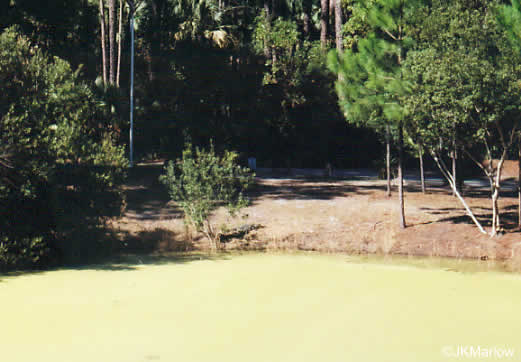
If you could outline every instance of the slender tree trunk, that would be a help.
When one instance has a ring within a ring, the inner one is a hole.
[[[160,31],[162,23],[163,9],[161,6],[161,1],[157,0],[149,1],[152,16],[152,20],[153,28],[157,30],[153,31],[149,39],[150,39],[149,49],[150,53],[149,72],[149,80],[153,81],[157,78],[156,75],[161,60],[162,46],[162,36]]]
[[[209,240],[210,246],[213,251],[217,250],[218,246],[217,236],[214,231],[211,224],[207,219],[206,222],[206,228],[203,228],[203,232]]]
[[[146,69],[148,77],[148,79],[151,83],[154,79],[153,67],[152,62],[152,57],[150,48],[149,48],[144,51],[145,55],[144,57],[146,64]]]
[[[452,166],[452,176],[453,176],[457,189],[458,184],[457,171],[457,160],[456,147],[455,140],[453,139],[451,156]],[[455,196],[454,190],[453,192],[453,196]]]
[[[119,88],[120,82],[120,75],[121,63],[122,41],[122,35],[123,27],[122,29],[123,17],[123,0],[120,0],[119,19],[118,40],[118,50],[117,65],[116,84]]]
[[[336,46],[337,50],[339,53],[343,51],[342,34],[342,13],[341,0],[334,0],[335,10],[335,34]]]
[[[321,6],[320,27],[321,27],[320,40],[322,49],[326,49],[327,43],[327,39],[328,17],[328,0],[321,0]]]
[[[500,216],[498,204],[501,186],[501,177],[503,165],[507,155],[508,150],[513,143],[515,128],[514,129],[512,134],[508,143],[505,140],[503,132],[497,120],[496,125],[499,132],[501,141],[503,148],[502,154],[496,167],[494,168],[492,156],[491,156],[489,151],[489,165],[485,166],[474,157],[466,149],[462,149],[476,165],[481,168],[489,180],[491,189],[492,213],[492,228],[490,234],[491,236],[495,236],[500,229]]]
[[[330,22],[332,23],[334,18],[335,0],[328,0],[329,4],[328,5],[328,22]],[[334,24],[331,25],[334,26]]]
[[[491,195],[492,201],[492,208],[493,212],[492,219],[492,225],[491,236],[495,236],[499,231],[501,226],[498,202],[500,193],[501,185],[501,177],[502,169],[504,162],[505,157],[506,159],[506,152],[504,152],[497,166],[496,174],[494,178],[490,178],[492,189]]]
[[[105,22],[104,4],[103,0],[99,0],[99,13],[100,17],[101,35],[101,39],[102,61],[102,67],[103,79],[104,85],[106,85],[108,80],[107,79],[107,68],[106,45]]]
[[[310,30],[310,22],[311,22],[310,18],[312,11],[312,3],[313,2],[304,0],[303,5],[303,31],[306,38],[309,38]]]
[[[398,149],[399,147],[398,170],[399,192],[399,197],[400,219],[400,226],[402,229],[406,227],[404,207],[403,183],[403,126],[400,121],[399,128],[399,140]]]
[[[472,220],[479,229],[481,233],[486,234],[486,232],[483,228],[481,224],[477,219],[466,202],[458,191],[456,187],[455,181],[452,177],[452,175],[448,169],[443,161],[435,152],[431,151],[431,154],[441,172],[448,182],[451,188],[464,207],[467,213]]]
[[[388,123],[386,126],[386,166],[387,188],[387,196],[390,197],[391,195],[391,158],[390,145],[391,137],[390,130],[390,126]]]
[[[268,0],[264,0],[264,9],[268,30],[271,26],[271,16],[269,4]],[[271,59],[271,49],[265,40],[264,49],[264,54],[267,60]]]
[[[421,186],[421,190],[424,195],[426,191],[424,173],[423,152],[423,149],[421,145],[420,144],[419,151],[420,169]]]
[[[271,14],[270,13],[270,8],[268,0],[264,0],[263,6],[265,14],[268,19],[270,19]]]
[[[303,30],[305,37],[309,37],[310,27],[310,18],[308,13],[304,13],[303,18]]]
[[[109,83],[114,86],[116,79],[116,73],[115,66],[116,62],[115,35],[116,35],[115,30],[115,23],[116,19],[115,12],[115,0],[108,0],[109,14]]]
[[[495,187],[493,179],[490,179],[491,186],[491,190],[492,212],[492,221],[491,236],[495,236],[497,233],[498,228],[499,230],[498,209],[498,200],[499,190]]]

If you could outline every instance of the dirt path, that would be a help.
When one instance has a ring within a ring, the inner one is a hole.
[[[327,252],[372,253],[461,257],[491,259],[521,259],[520,233],[515,229],[517,222],[516,198],[514,194],[505,193],[500,201],[505,234],[492,239],[478,232],[457,200],[442,186],[431,186],[427,194],[420,193],[418,182],[409,182],[406,187],[406,216],[408,227],[403,231],[397,226],[398,214],[397,192],[390,199],[385,196],[385,182],[377,180],[293,179],[257,178],[255,188],[250,192],[251,204],[244,212],[246,219],[229,219],[223,210],[219,210],[211,220],[218,227],[225,224],[229,228],[249,224],[257,224],[263,227],[251,233],[244,239],[232,241],[222,245],[227,249],[271,250],[275,249],[312,250]],[[199,234],[187,232],[180,211],[169,201],[166,189],[157,181],[162,169],[161,164],[139,165],[133,170],[126,189],[128,204],[124,217],[113,222],[114,227],[131,251],[183,251],[207,248],[207,242]],[[467,187],[465,191],[469,203],[480,220],[487,226],[490,218],[490,205],[487,189]]]

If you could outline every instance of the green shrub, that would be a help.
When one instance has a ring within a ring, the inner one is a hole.
[[[0,34],[0,83],[2,87],[0,94],[0,244],[0,268],[45,266],[48,262],[62,256],[79,254],[70,249],[77,247],[76,235],[82,235],[86,245],[97,245],[86,236],[88,231],[97,230],[105,218],[121,212],[122,196],[117,186],[124,179],[126,164],[123,147],[116,145],[116,134],[108,132],[106,121],[102,121],[103,111],[101,105],[90,88],[80,80],[78,71],[73,71],[66,61],[49,55],[30,44],[28,39],[20,35],[16,28],[9,28]]]
[[[0,270],[16,268],[33,268],[33,267],[50,263],[49,257],[52,255],[49,244],[44,239],[42,236],[37,236],[32,238],[28,237],[19,238],[13,241],[6,238],[0,241]]]
[[[202,150],[188,145],[184,151],[181,159],[174,162],[170,161],[165,168],[165,174],[160,176],[160,180],[168,188],[171,199],[175,201],[180,206],[184,213],[186,223],[192,226],[198,231],[203,232],[215,249],[217,234],[209,221],[212,211],[221,206],[225,206],[231,216],[235,216],[240,209],[248,205],[248,200],[244,195],[245,190],[252,184],[254,175],[247,169],[237,165],[237,153],[227,151],[221,156],[217,155],[212,145],[209,151]]]

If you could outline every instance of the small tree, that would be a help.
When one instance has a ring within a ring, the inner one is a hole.
[[[410,129],[432,155],[440,170],[447,179],[455,195],[464,206],[468,214],[482,233],[487,233],[457,189],[455,169],[451,172],[443,160],[443,154],[450,151],[460,150],[481,169],[490,183],[492,207],[492,224],[490,235],[496,235],[500,229],[500,216],[498,200],[500,195],[502,166],[514,141],[520,126],[517,120],[520,108],[519,102],[521,89],[518,82],[518,74],[511,66],[511,52],[502,34],[497,32],[492,16],[494,8],[490,6],[477,9],[466,9],[466,3],[451,4],[442,3],[433,9],[429,18],[422,25],[422,39],[427,40],[420,49],[409,53],[404,68],[413,90],[406,100]],[[456,13],[459,21],[453,22]]]
[[[382,126],[387,124],[395,126],[398,132],[398,187],[400,210],[400,228],[406,228],[404,206],[402,156],[403,150],[403,135],[405,111],[403,104],[403,99],[409,92],[408,83],[403,80],[402,64],[405,59],[406,53],[413,41],[408,34],[409,30],[408,16],[423,1],[419,0],[376,0],[378,1],[363,3],[370,6],[367,10],[367,21],[372,31],[363,39],[358,42],[356,51],[350,50],[344,53],[332,52],[328,58],[330,69],[339,76],[336,86],[340,106],[349,120],[350,115],[367,113],[371,115],[377,114],[379,122]]]
[[[497,11],[497,21],[499,26],[505,33],[514,52],[517,56],[521,55],[521,0],[511,0],[511,6],[505,5],[500,6]],[[521,131],[518,135],[518,204],[518,224],[521,228]],[[512,67],[518,67],[519,61],[513,58]]]
[[[186,223],[204,234],[208,239],[212,248],[216,248],[218,235],[209,220],[212,212],[220,206],[225,206],[231,216],[235,216],[239,210],[248,205],[248,199],[244,197],[244,191],[252,184],[254,175],[247,169],[237,165],[237,153],[226,151],[222,156],[216,155],[213,144],[208,152],[198,148],[193,149],[190,143],[183,152],[182,158],[174,162],[170,161],[165,168],[165,173],[160,177],[160,181],[168,188],[171,199],[176,202],[182,208]]]

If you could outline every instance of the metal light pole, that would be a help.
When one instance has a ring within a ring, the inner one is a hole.
[[[134,13],[135,9],[133,1],[129,1],[130,11],[130,22],[131,44],[131,58],[130,81],[130,153],[129,158],[130,162],[128,166],[133,167],[133,127],[134,105]]]

